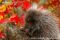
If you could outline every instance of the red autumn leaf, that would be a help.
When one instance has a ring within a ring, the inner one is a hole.
[[[52,0],[52,4],[56,6],[59,1],[58,0],[54,0],[53,2]]]
[[[0,32],[0,38],[5,38],[6,36],[4,33]]]
[[[8,9],[6,9],[5,13],[9,13],[11,11]]]
[[[23,9],[24,10],[26,10],[31,7],[31,4],[29,2],[25,1],[26,2],[23,2],[22,10]]]
[[[18,7],[22,5],[22,2],[20,1],[18,1],[15,6],[16,7]]]
[[[4,12],[0,12],[0,15],[4,16],[5,13]]]
[[[15,16],[10,18],[10,21],[13,22],[14,22],[18,23],[19,22],[19,18],[16,14]]]
[[[4,13],[6,14],[10,12],[11,12],[11,10],[14,6],[12,3],[10,6],[9,4],[5,12]]]
[[[5,22],[5,20],[3,18],[1,21],[0,19],[0,24]]]
[[[23,13],[21,17],[20,16],[20,21],[21,25],[24,25],[25,23],[25,15]]]
[[[10,7],[14,7],[14,3],[13,2],[10,6],[9,4]]]
[[[18,7],[21,6],[24,0],[13,0],[14,7]]]
[[[20,18],[16,15],[10,18],[10,22],[16,22],[16,23],[20,22],[21,25],[24,25],[25,23],[25,15],[23,13],[22,16]]]

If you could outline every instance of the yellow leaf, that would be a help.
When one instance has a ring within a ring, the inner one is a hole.
[[[2,17],[4,16],[0,15],[0,20],[4,18]]]
[[[2,1],[3,0],[0,0],[0,4]]]
[[[6,11],[6,5],[1,5],[0,8],[0,12],[2,12]]]

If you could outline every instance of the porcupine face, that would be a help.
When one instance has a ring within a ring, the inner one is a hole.
[[[51,39],[55,40],[53,39],[58,39],[59,35],[59,30],[57,22],[54,18],[54,16],[52,16],[42,13],[39,12],[34,10],[30,10],[28,13],[28,15],[26,17],[26,23],[27,21],[25,28],[25,30],[29,31],[27,33],[27,34],[30,38],[34,38],[37,39],[37,38],[41,40],[44,40],[42,39],[47,40],[47,38]],[[46,17],[46,15],[47,15],[47,16]]]

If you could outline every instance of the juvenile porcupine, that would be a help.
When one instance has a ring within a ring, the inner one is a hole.
[[[60,40],[59,35],[60,37],[58,25],[55,17],[51,15],[53,14],[46,12],[42,12],[35,10],[29,10],[27,15],[26,18],[26,22],[27,22],[25,27],[24,30],[26,33],[26,35],[30,38],[27,40],[34,40],[32,39],[37,40],[58,40],[59,39]],[[46,10],[45,9],[45,11],[46,11]]]

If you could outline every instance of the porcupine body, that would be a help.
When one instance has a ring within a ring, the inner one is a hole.
[[[36,10],[31,10],[29,11],[28,12],[28,13],[26,17],[26,22],[27,22],[24,30],[27,30],[26,36],[27,34],[29,38],[29,40],[60,40],[59,35],[60,35],[58,25],[56,20],[54,16],[52,16],[52,14],[45,12],[47,13],[40,12]]]

